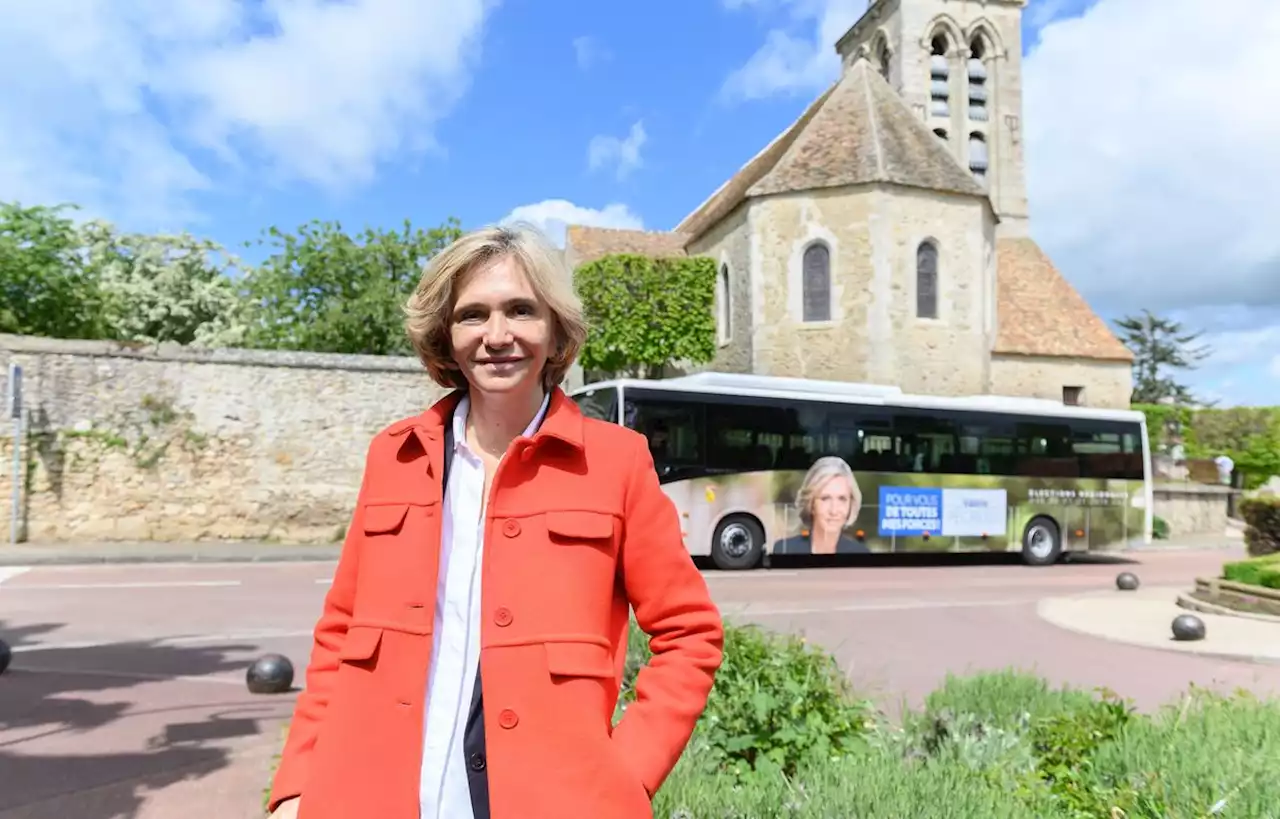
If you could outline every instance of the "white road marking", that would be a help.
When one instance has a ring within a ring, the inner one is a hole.
[[[771,569],[764,572],[732,572],[708,571],[702,573],[703,577],[709,580],[714,579],[753,579],[762,580],[773,577],[788,577],[801,575],[799,570],[775,570]]]
[[[43,673],[63,675],[106,677],[139,680],[176,681],[219,684],[224,685],[245,685],[244,678],[209,676],[204,677],[187,675],[154,674],[78,668],[74,669],[68,669],[44,667],[31,667],[23,666],[21,670],[27,672]]]
[[[911,601],[823,606],[804,606],[785,608],[766,606],[754,608],[752,603],[741,607],[725,604],[720,607],[724,612],[744,616],[777,616],[878,611],[919,610],[957,608],[975,608],[1035,604],[1040,598],[1018,598],[1014,599],[975,601]]]
[[[93,590],[137,589],[207,588],[220,587],[237,587],[243,584],[238,580],[222,580],[218,581],[164,581],[142,582],[80,583],[36,584],[11,587],[6,591]]]
[[[8,580],[21,575],[29,571],[30,567],[0,567],[0,584],[4,583]]]
[[[304,637],[312,637],[313,630],[258,629],[259,630],[203,635],[165,636],[144,635],[104,639],[47,643],[12,647],[13,654],[61,650],[74,650],[111,647],[116,647],[129,644],[146,643],[155,648],[174,646],[193,645],[205,643],[235,642]]]

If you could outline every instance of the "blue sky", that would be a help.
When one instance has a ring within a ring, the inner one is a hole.
[[[0,0],[0,69],[9,80],[0,90],[0,199],[48,203],[71,200],[130,229],[188,229],[235,247],[272,223],[288,229],[313,218],[336,219],[348,226],[434,225],[454,215],[468,227],[520,214],[556,229],[557,219],[653,229],[669,229],[791,121],[834,75],[833,42],[865,9],[865,0],[662,0],[643,4],[516,0],[75,0]],[[1108,318],[1149,306],[1205,330],[1218,355],[1194,376],[1195,387],[1229,403],[1280,403],[1280,237],[1267,191],[1280,189],[1280,122],[1258,114],[1257,99],[1276,99],[1280,84],[1265,38],[1240,39],[1240,30],[1280,29],[1280,5],[1271,0],[1230,0],[1210,20],[1198,0],[1032,0],[1024,14],[1024,112],[1033,233],[1076,287]],[[1200,43],[1196,61],[1170,60],[1169,43]]]

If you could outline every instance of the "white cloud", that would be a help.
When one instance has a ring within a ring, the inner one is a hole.
[[[612,165],[619,180],[623,179],[636,169],[642,167],[641,149],[647,141],[647,135],[641,120],[632,125],[628,135],[624,138],[605,135],[598,135],[592,138],[588,147],[588,163],[591,170],[595,170]]]
[[[587,70],[596,64],[608,59],[612,54],[595,38],[591,36],[581,36],[573,39],[576,60],[580,69]]]
[[[754,7],[778,8],[786,12],[789,24],[769,30],[763,45],[739,68],[730,74],[720,90],[721,99],[729,102],[760,99],[782,94],[800,94],[817,93],[839,75],[839,60],[833,45],[860,18],[867,8],[867,0],[722,0],[722,5],[731,11]]]
[[[209,178],[231,168],[253,185],[299,181],[332,190],[369,181],[381,161],[432,146],[432,127],[463,94],[485,18],[496,0],[262,0],[258,3],[221,0],[0,0],[0,71],[6,79],[0,86],[0,198],[39,202],[74,200],[124,218],[171,220],[189,218],[187,194],[212,186]]]
[[[571,224],[599,227],[641,230],[644,226],[642,219],[623,204],[616,203],[597,209],[580,206],[563,199],[550,199],[535,203],[523,205],[515,208],[501,221],[505,222],[520,221],[531,223],[540,229],[559,247],[564,247],[566,227]]]

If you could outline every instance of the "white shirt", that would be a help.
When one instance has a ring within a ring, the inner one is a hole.
[[[445,491],[431,659],[427,687],[423,752],[420,776],[420,819],[474,819],[463,747],[465,726],[472,699],[480,652],[481,557],[483,544],[484,466],[478,455],[465,442],[470,399],[464,395],[454,411],[452,422],[454,451]],[[549,393],[523,436],[531,436],[546,415],[550,397]]]

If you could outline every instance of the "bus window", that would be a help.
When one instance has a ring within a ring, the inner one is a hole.
[[[649,441],[650,450],[658,467],[674,465],[699,465],[703,463],[703,406],[697,403],[643,398],[636,400],[627,399],[624,413],[628,426],[644,434]]]
[[[809,441],[810,436],[801,426],[795,409],[774,405],[743,405],[731,403],[708,403],[706,408],[708,437],[707,464],[712,469],[735,471],[754,471],[774,469],[807,469],[815,458],[808,455],[808,450],[821,444],[819,440]]]
[[[574,395],[573,399],[580,409],[584,416],[614,423],[618,423],[617,410],[617,392],[615,387],[600,387],[602,388],[591,389]]]
[[[1072,444],[1080,466],[1080,476],[1085,477],[1111,479],[1142,479],[1142,463],[1140,445],[1135,434],[1129,433],[1125,434],[1122,428],[1111,424],[1088,422],[1075,422]]]
[[[952,420],[946,417],[902,414],[894,417],[894,434],[897,444],[899,467],[902,471],[950,473],[971,473],[974,468],[958,462],[956,431]]]

